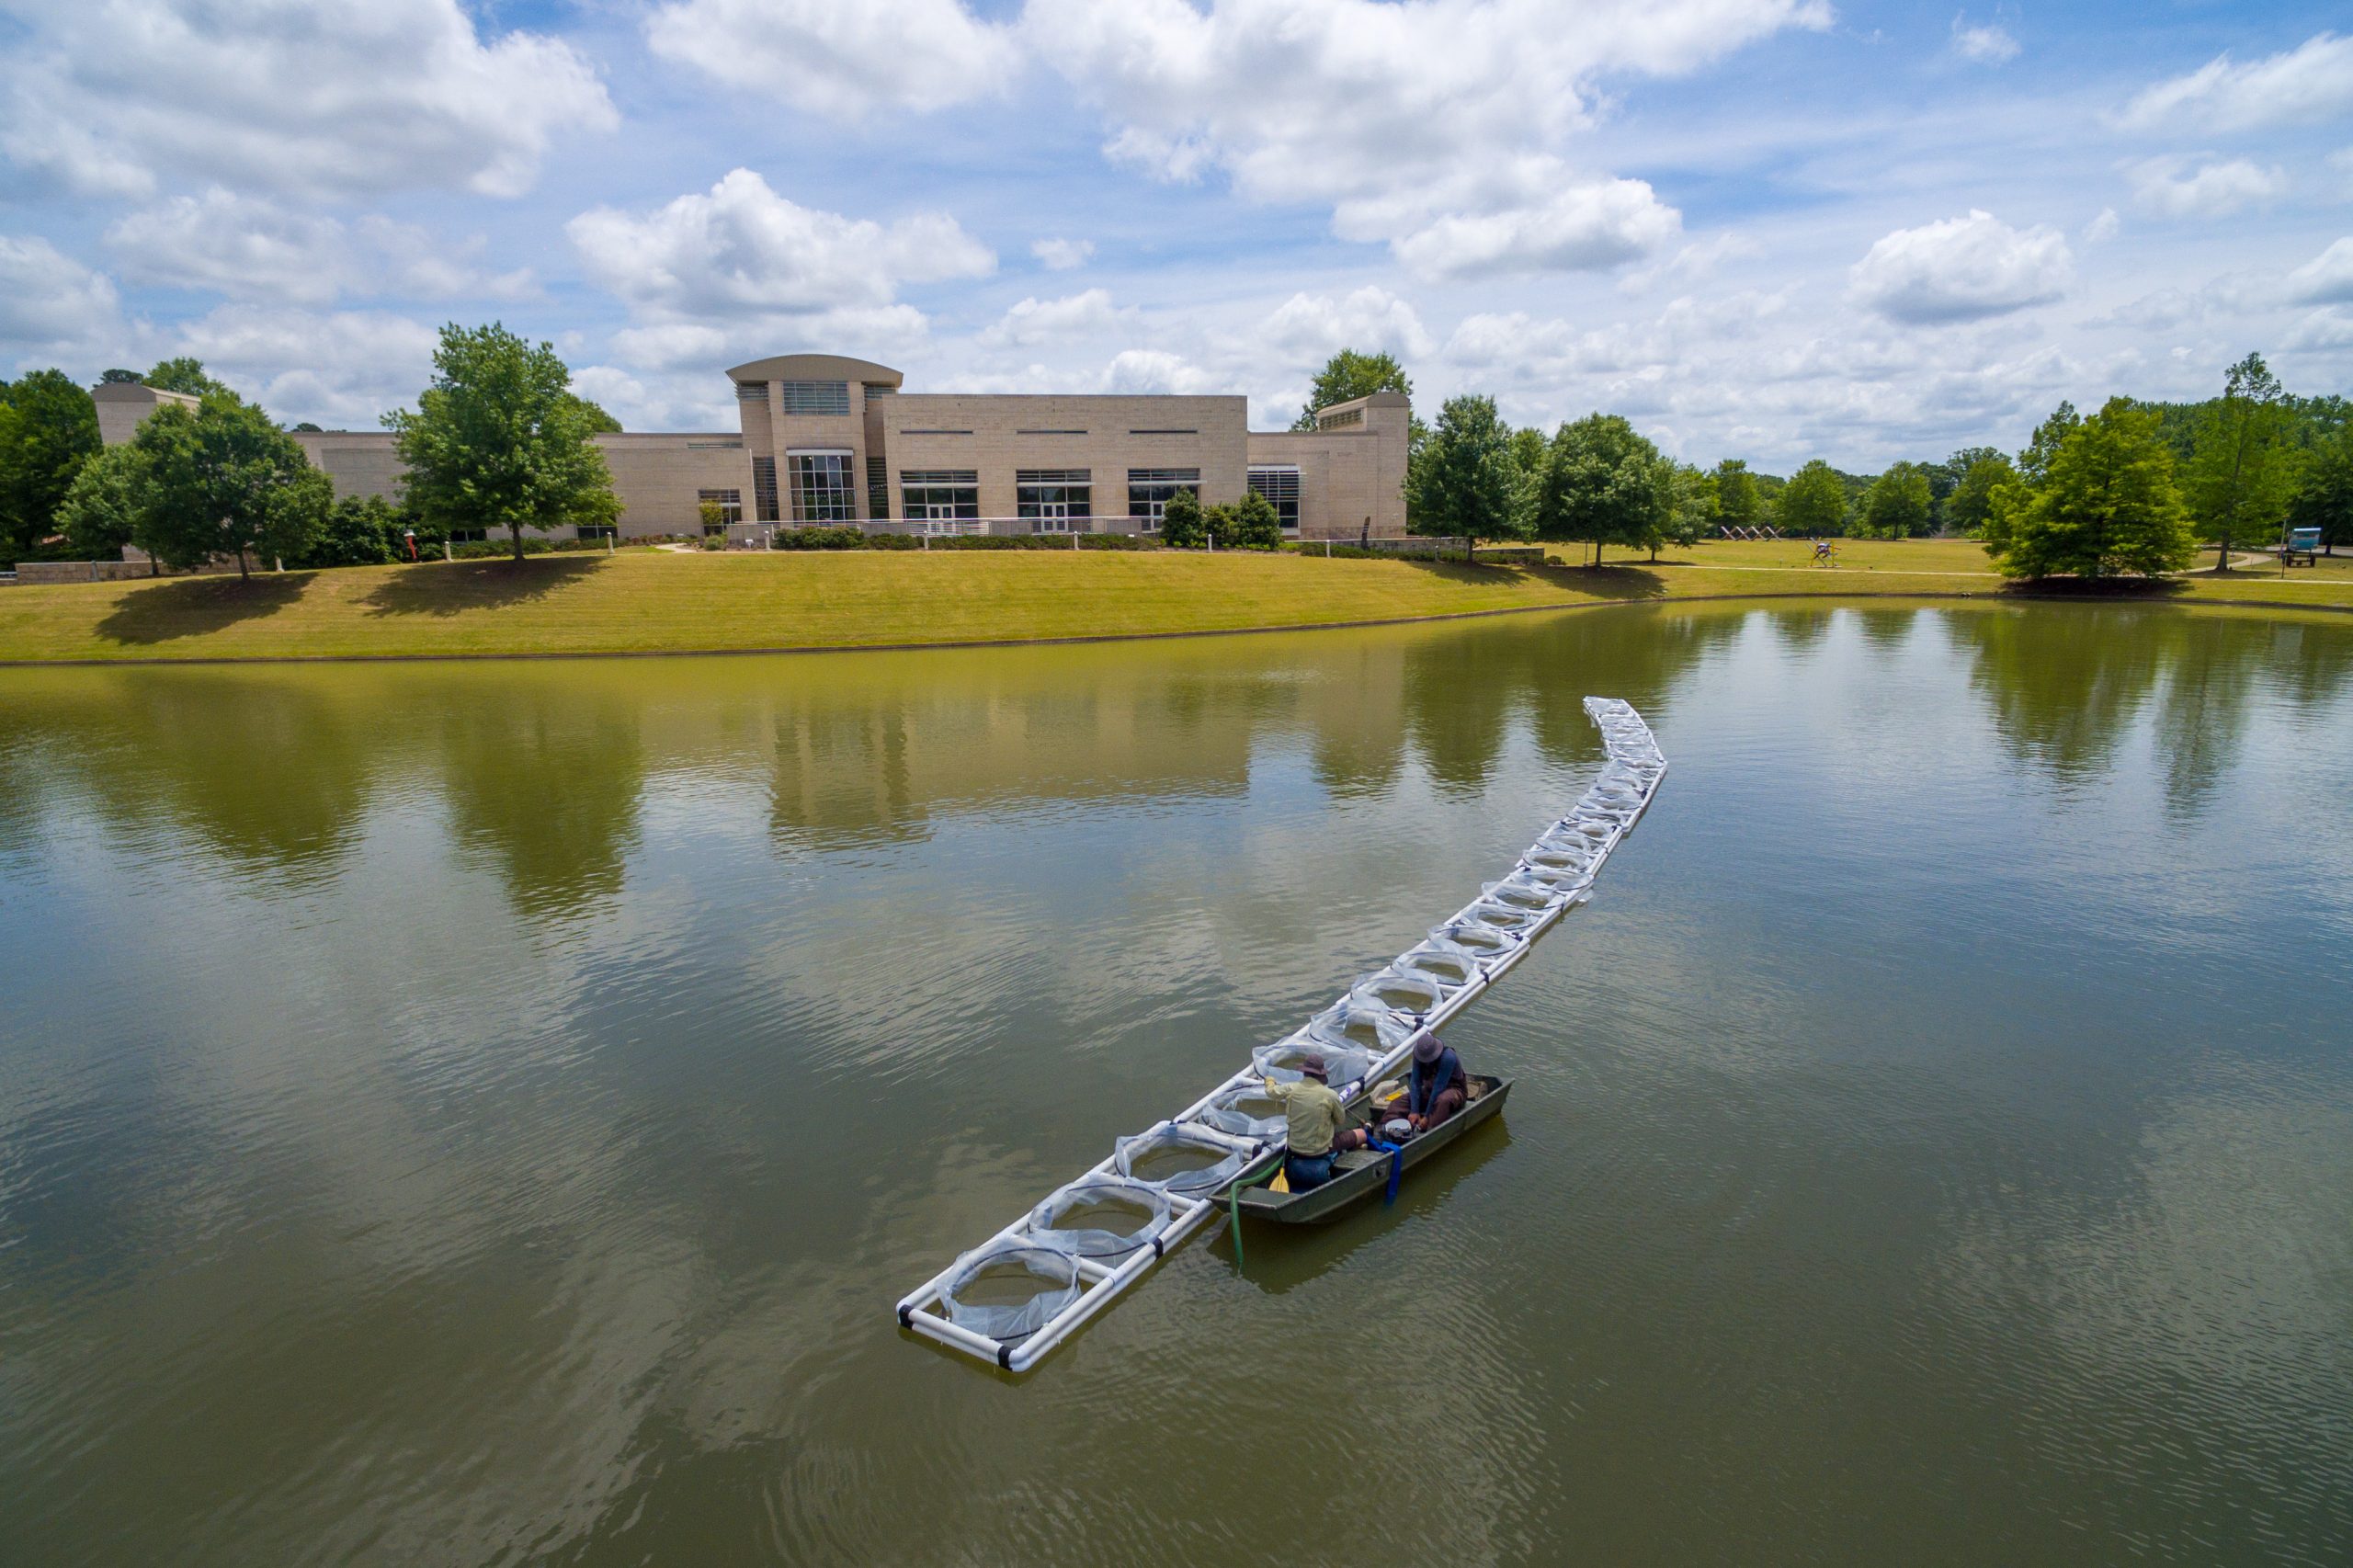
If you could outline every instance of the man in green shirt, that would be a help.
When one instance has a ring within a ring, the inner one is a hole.
[[[1347,1118],[1342,1100],[1326,1084],[1327,1066],[1321,1054],[1309,1054],[1301,1062],[1302,1078],[1294,1083],[1279,1083],[1269,1077],[1265,1083],[1268,1095],[1284,1105],[1289,1127],[1284,1176],[1291,1192],[1304,1192],[1331,1180],[1336,1153],[1335,1141]]]

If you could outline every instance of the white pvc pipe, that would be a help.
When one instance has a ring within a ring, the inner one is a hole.
[[[1422,1015],[1389,1008],[1391,1015],[1414,1026],[1404,1041],[1373,1060],[1345,1098],[1354,1101],[1404,1062],[1418,1037],[1444,1027],[1526,958],[1538,938],[1589,897],[1590,881],[1647,809],[1667,768],[1646,725],[1630,706],[1613,699],[1586,699],[1586,712],[1602,729],[1611,762],[1656,767],[1647,784],[1613,778],[1610,792],[1634,794],[1631,807],[1604,802],[1598,779],[1572,812],[1547,827],[1547,835],[1577,820],[1608,824],[1586,858],[1586,884],[1559,896],[1520,930],[1506,933],[1511,943],[1505,950],[1477,962],[1477,974]],[[1089,1284],[1074,1301],[1017,1344],[1001,1342],[960,1327],[936,1311],[954,1263],[895,1304],[894,1312],[903,1326],[1016,1373],[1026,1371],[1195,1233],[1217,1210],[1215,1200],[1167,1192],[1173,1218],[1151,1244],[1136,1248],[1115,1265],[1078,1259],[1079,1273]],[[1145,1134],[1177,1125],[1248,1154],[1236,1181],[1281,1147],[1242,1138],[1194,1120],[1225,1089],[1256,1080],[1256,1070],[1245,1066],[1176,1115],[1144,1130]],[[980,1245],[1029,1240],[1028,1211]],[[1115,1153],[1074,1180],[1115,1173]],[[1464,920],[1485,894],[1440,925]],[[1523,857],[1514,872],[1529,866]]]

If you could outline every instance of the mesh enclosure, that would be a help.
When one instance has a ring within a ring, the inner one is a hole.
[[[1369,1051],[1347,1040],[1330,1044],[1303,1034],[1259,1047],[1253,1053],[1254,1067],[1263,1076],[1285,1083],[1299,1081],[1303,1076],[1299,1067],[1308,1054],[1322,1054],[1326,1063],[1326,1084],[1335,1088],[1364,1077],[1370,1069],[1372,1058]],[[1401,1025],[1400,1043],[1411,1030]]]
[[[1194,1119],[1234,1136],[1264,1141],[1286,1135],[1288,1119],[1283,1106],[1256,1084],[1241,1084],[1222,1088]]]
[[[1047,1247],[1004,1241],[963,1256],[939,1294],[950,1323],[1001,1342],[1017,1339],[1033,1333],[1077,1299],[1083,1289],[1074,1255]]]
[[[1432,929],[1432,940],[1449,942],[1483,959],[1497,957],[1518,946],[1519,939],[1511,933],[1473,919],[1460,918]]]
[[[1345,999],[1314,1017],[1294,1040],[1305,1038],[1328,1054],[1336,1051],[1355,1051],[1370,1054],[1384,1054],[1405,1041],[1413,1032],[1413,1026],[1386,1008],[1367,1006],[1352,999]],[[1342,1082],[1336,1071],[1331,1082]]]
[[[1369,1006],[1419,1016],[1436,1008],[1444,999],[1444,988],[1428,976],[1412,972],[1393,965],[1359,982],[1350,992],[1350,999]]]
[[[1393,967],[1400,971],[1427,980],[1449,994],[1476,978],[1480,972],[1477,955],[1455,941],[1435,935],[1399,957]]]
[[[1170,1223],[1171,1210],[1165,1194],[1154,1187],[1097,1176],[1071,1183],[1040,1202],[1031,1213],[1028,1233],[1041,1245],[1087,1258],[1119,1257],[1150,1244]]]
[[[1212,1191],[1232,1178],[1247,1160],[1249,1153],[1200,1128],[1180,1124],[1164,1124],[1146,1132],[1117,1140],[1114,1165],[1120,1174],[1132,1181],[1175,1195],[1195,1197]]]

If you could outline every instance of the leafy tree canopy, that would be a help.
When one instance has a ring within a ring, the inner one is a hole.
[[[57,512],[57,525],[75,551],[89,560],[120,559],[123,547],[134,541],[143,515],[151,503],[146,455],[132,442],[104,448],[80,467]]]
[[[2015,478],[2016,472],[2008,456],[1992,449],[1972,449],[1984,454],[1971,461],[1946,502],[1946,522],[1950,528],[1972,536],[1981,534],[1992,514],[1995,491],[2002,484]]]
[[[2153,575],[2187,567],[2195,548],[2174,477],[2174,463],[2154,414],[2115,397],[2095,415],[2079,421],[2051,453],[2039,480],[2001,484],[1995,493],[2000,519],[1988,548],[2004,574],[2036,578],[2063,574],[2093,578],[2121,574]]]
[[[142,380],[149,387],[200,397],[210,393],[230,392],[226,385],[207,374],[201,361],[192,357],[177,357],[159,361]]]
[[[591,433],[622,433],[623,427],[620,421],[594,401],[574,396],[577,403]]]
[[[304,555],[333,502],[332,484],[264,411],[224,392],[206,394],[197,407],[165,403],[148,416],[130,443],[144,461],[145,498],[136,516],[133,541],[166,565],[183,568],[198,566],[217,556],[235,555],[242,574],[249,576],[252,555],[297,561]]]
[[[2045,473],[2052,459],[2068,436],[2082,421],[2071,401],[2063,401],[2052,414],[2037,426],[2027,448],[2018,454],[2016,467],[2029,483],[2039,483]]]
[[[1279,516],[1271,501],[1256,490],[1248,490],[1231,509],[1226,526],[1218,531],[1219,542],[1235,548],[1269,551],[1278,549],[1282,541]]]
[[[1460,536],[1472,540],[1512,536],[1516,532],[1515,505],[1520,469],[1508,426],[1499,418],[1493,398],[1465,394],[1446,401],[1431,433],[1409,465],[1407,486],[1407,528],[1415,535]]]
[[[1332,357],[1324,369],[1315,377],[1305,406],[1290,428],[1295,431],[1315,430],[1318,410],[1384,391],[1411,395],[1411,384],[1400,363],[1387,353],[1367,355],[1345,347]]]
[[[100,449],[100,442],[94,402],[83,387],[61,370],[52,369],[31,371],[0,392],[0,555],[13,562],[57,528],[56,514],[81,467]]]
[[[1815,538],[1837,536],[1845,532],[1847,506],[1847,492],[1839,473],[1821,459],[1809,460],[1783,486],[1775,503],[1775,523],[1781,532],[1796,537]]]
[[[2206,405],[2195,424],[2184,489],[2193,522],[2218,545],[2217,569],[2227,569],[2233,540],[2272,540],[2294,491],[2301,455],[2291,442],[2290,413],[2281,386],[2258,354],[2250,354],[2227,370],[2223,395]]]
[[[1549,542],[1586,542],[1595,547],[1594,565],[1598,565],[1603,546],[1613,543],[1643,549],[1665,533],[1675,505],[1674,467],[1621,416],[1597,413],[1562,426],[1555,435],[1531,499],[1530,517],[1534,536]]]
[[[1763,517],[1763,497],[1756,476],[1750,472],[1745,460],[1726,459],[1719,463],[1714,474],[1719,518],[1722,524],[1754,528]]]
[[[100,378],[101,382],[108,384],[135,383],[140,382],[142,379],[139,373],[131,369],[118,368],[112,368],[102,370]]]
[[[1933,496],[1927,471],[1918,463],[1899,460],[1873,482],[1867,493],[1861,510],[1861,530],[1867,537],[1897,540],[1927,533],[1932,526]]]
[[[533,346],[495,323],[473,330],[446,324],[435,356],[436,376],[419,398],[419,409],[385,415],[408,470],[406,497],[410,507],[435,528],[507,528],[517,562],[523,561],[523,529],[611,524],[620,512],[605,458],[588,439],[594,430],[588,404],[570,392],[568,369],[549,342]]]
[[[2353,423],[2340,424],[2330,437],[2315,448],[2302,470],[2297,489],[2289,501],[2286,522],[2291,528],[2320,528],[2325,546],[2333,553],[2335,545],[2353,542]]]
[[[1171,549],[1199,549],[1206,536],[1206,517],[1196,492],[1188,488],[1178,488],[1165,504],[1160,532],[1164,543]]]

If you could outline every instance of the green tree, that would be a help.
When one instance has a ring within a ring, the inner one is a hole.
[[[86,391],[61,370],[35,370],[0,390],[0,552],[12,562],[29,551],[56,528],[56,515],[80,468],[101,449],[94,401]]]
[[[1189,488],[1179,488],[1166,501],[1161,521],[1160,535],[1165,546],[1174,549],[1192,549],[1200,547],[1206,536],[1207,519],[1196,492]]]
[[[1862,506],[1860,531],[1868,537],[1899,540],[1927,533],[1932,522],[1933,496],[1928,474],[1921,464],[1899,460],[1872,483]]]
[[[1493,398],[1465,394],[1445,402],[1434,428],[1408,467],[1407,531],[1425,537],[1464,537],[1468,560],[1478,539],[1508,537],[1516,530],[1515,502],[1518,475],[1508,426],[1499,418]]]
[[[2195,550],[2157,415],[2114,397],[2099,412],[2076,425],[2050,456],[2040,484],[2005,484],[1996,490],[1996,506],[2005,512],[1995,563],[2006,575],[2038,578],[2064,574],[2091,578],[2124,574],[2155,575],[2187,567]]]
[[[524,561],[523,529],[606,526],[617,519],[620,508],[604,457],[588,438],[593,432],[585,403],[569,392],[569,371],[550,343],[532,346],[495,323],[474,330],[445,325],[435,358],[437,374],[420,397],[417,412],[399,411],[384,416],[408,471],[406,496],[410,508],[436,528],[507,528],[517,563]]]
[[[622,424],[596,402],[574,396],[590,432],[618,434],[623,431]]]
[[[1756,476],[1751,473],[1745,460],[1726,459],[1719,463],[1715,472],[1718,518],[1721,524],[1752,528],[1760,522],[1764,514],[1762,498]]]
[[[200,397],[210,393],[227,392],[231,390],[206,372],[201,361],[192,357],[177,357],[160,361],[142,378],[137,378],[152,388]]]
[[[1781,532],[1795,537],[1812,538],[1833,537],[1845,533],[1847,501],[1846,489],[1836,471],[1821,459],[1808,460],[1784,485],[1775,505],[1775,522]]]
[[[2218,541],[2217,571],[2227,571],[2233,540],[2268,537],[2276,529],[2295,486],[2297,454],[2289,443],[2290,423],[2281,386],[2258,354],[2251,354],[2227,370],[2223,395],[2204,410],[2195,427],[2186,488],[2190,513],[2206,538]]]
[[[2006,462],[2006,455],[1991,447],[1974,446],[1958,449],[1943,462],[1925,465],[1931,485],[1934,511],[1933,528],[1938,532],[1953,531],[1954,528],[1949,511],[1950,500],[1972,466],[1990,457],[2002,457]]]
[[[333,501],[317,531],[299,555],[288,555],[288,564],[310,568],[380,565],[408,559],[404,536],[407,519],[382,496],[343,496]]]
[[[1992,514],[1994,494],[1998,485],[2016,475],[2008,456],[1992,449],[1976,449],[1985,454],[1973,460],[1963,472],[1946,502],[1946,521],[1949,528],[1972,537],[1981,534]]]
[[[1230,542],[1233,548],[1268,551],[1279,550],[1282,538],[1279,516],[1271,501],[1256,490],[1248,490],[1232,509],[1227,528],[1219,535],[1221,543]]]
[[[123,443],[103,449],[80,468],[57,513],[58,526],[76,552],[91,560],[120,560],[122,548],[135,540],[151,498],[145,457],[134,444]]]
[[[1394,392],[1411,397],[1411,383],[1399,362],[1388,353],[1366,355],[1346,347],[1334,355],[1314,379],[1307,403],[1291,427],[1292,431],[1313,431],[1317,427],[1316,414],[1322,409],[1381,392]]]
[[[1603,546],[1613,543],[1640,548],[1664,534],[1674,507],[1674,467],[1621,416],[1597,413],[1560,427],[1550,447],[1532,507],[1533,532],[1546,542],[1583,542],[1594,545],[1592,566],[1599,566]]]
[[[159,407],[143,421],[131,442],[145,461],[148,503],[141,508],[133,541],[168,567],[188,568],[233,553],[243,576],[249,578],[252,555],[300,560],[333,503],[332,483],[262,410],[224,391],[206,394],[196,408],[173,403]]]
[[[2083,421],[2071,401],[2063,401],[2050,416],[2036,426],[2028,448],[2019,453],[2016,467],[2029,485],[2040,483],[2046,472],[2050,462],[2066,438]]]
[[[2298,487],[2288,504],[2286,524],[2293,528],[2318,528],[2328,554],[2338,542],[2353,542],[2353,421],[2339,425],[2333,435],[2313,449],[2300,472]]]
[[[1694,546],[1716,527],[1720,514],[1720,500],[1716,476],[1693,465],[1678,464],[1674,465],[1674,501],[1662,536],[1652,543],[1652,559],[1655,561],[1659,545],[1670,542],[1687,550]]]
[[[127,369],[115,368],[103,370],[100,377],[100,382],[109,384],[138,383],[142,380],[138,372]]]

